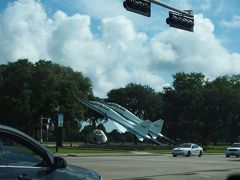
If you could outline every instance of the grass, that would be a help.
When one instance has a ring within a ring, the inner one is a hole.
[[[229,145],[218,145],[216,146],[210,146],[204,147],[204,152],[209,153],[224,153],[226,149],[228,146]]]
[[[164,147],[152,146],[154,147],[145,146],[133,145],[129,146],[123,145],[113,145],[101,146],[96,145],[92,146],[87,146],[81,145],[83,146],[65,147],[59,147],[58,149],[58,153],[69,154],[94,154],[109,153],[128,153],[134,151],[142,152],[146,152],[158,154],[164,154],[171,153],[172,147],[167,147],[169,146]],[[204,149],[204,153],[207,154],[220,153],[224,153],[228,145],[218,145],[216,146],[209,146],[203,147]],[[48,147],[48,148],[51,152],[55,153],[55,147]]]
[[[69,154],[93,154],[98,153],[96,154],[101,153],[114,153],[127,152],[125,151],[120,151],[108,149],[82,149],[78,147],[74,147],[70,148],[66,147],[62,147],[58,148],[58,153]],[[52,148],[48,148],[51,152],[55,153],[56,151],[55,152],[55,147],[50,147]]]

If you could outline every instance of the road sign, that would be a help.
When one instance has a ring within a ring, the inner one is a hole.
[[[58,113],[58,127],[63,127],[64,117],[62,113]]]

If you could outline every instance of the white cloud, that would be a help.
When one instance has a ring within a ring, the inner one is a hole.
[[[34,1],[24,0],[19,0],[9,5],[7,9],[1,14],[0,21],[0,34],[1,32],[0,41],[0,55],[1,53],[0,61],[13,60],[17,58],[30,58],[35,60],[42,58],[48,58],[46,44],[49,38],[49,34],[48,30],[50,22],[47,18],[46,14],[39,3]]]
[[[152,41],[151,45],[151,49],[153,54],[154,59],[155,59],[161,63],[162,62],[169,63],[173,62],[177,59],[177,55],[175,51],[173,49],[172,45],[167,43],[164,43],[160,41],[156,38],[153,38]]]
[[[192,2],[191,1],[193,0],[182,0],[180,1],[170,0],[170,5],[175,7],[179,9],[187,10],[192,9]]]
[[[10,5],[0,16],[0,32],[5,35],[0,37],[0,62],[4,63],[7,61],[25,57],[33,61],[41,59],[50,59],[58,63],[65,65],[69,65],[76,70],[81,71],[93,81],[93,89],[96,96],[104,97],[108,91],[114,88],[122,87],[131,82],[149,85],[157,90],[161,90],[163,86],[169,84],[165,78],[179,71],[194,72],[192,71],[202,72],[209,77],[214,77],[228,73],[240,73],[240,54],[236,53],[231,53],[225,48],[221,44],[214,34],[214,26],[212,22],[201,14],[195,16],[195,33],[188,32],[171,28],[168,28],[150,36],[148,33],[139,31],[131,19],[124,16],[103,17],[99,25],[99,34],[96,36],[92,29],[91,17],[88,15],[77,14],[70,16],[61,11],[57,11],[52,17],[47,17],[46,13],[39,1],[29,0],[18,0]]]
[[[86,0],[76,0],[78,1],[74,4],[78,7],[75,8],[79,8],[83,13],[89,14],[93,17],[95,17],[101,19],[103,18],[116,16],[124,12],[126,12],[125,11],[122,4],[124,2],[121,0],[90,0],[92,1]]]
[[[162,69],[160,70],[167,69],[171,72],[182,71],[191,72],[193,71],[202,72],[208,76],[213,77],[218,75],[222,75],[228,73],[240,73],[240,62],[239,54],[231,54],[228,50],[224,48],[214,34],[214,27],[212,23],[209,19],[203,17],[203,15],[195,15],[195,33],[189,33],[184,31],[172,29],[165,30],[152,38],[152,42],[153,44],[157,42],[163,44],[161,45],[169,48],[163,52],[159,51],[159,58],[153,59],[153,68]],[[166,56],[169,57],[174,57],[172,61],[165,62],[161,59]],[[236,64],[239,64],[237,67]]]
[[[236,15],[235,16],[234,15],[230,21],[223,20],[221,23],[223,26],[230,28],[240,28],[240,16]]]
[[[211,0],[203,0],[199,1],[193,0],[183,0],[179,1],[173,0],[169,0],[169,3],[170,5],[179,9],[186,10],[199,10],[203,11],[208,9],[211,8]]]
[[[123,42],[132,41],[136,39],[136,33],[133,25],[129,20],[122,16],[116,16],[118,17],[111,18],[107,18],[103,19],[102,23],[102,27],[103,37],[104,39],[111,43],[113,41],[119,42]],[[124,29],[123,27],[124,25]]]
[[[201,10],[207,10],[211,8],[212,7],[211,4],[211,0],[204,0],[206,1],[201,1],[199,7]]]
[[[96,58],[98,56],[97,63],[102,63],[106,58],[100,42],[95,39],[91,31],[90,26],[90,17],[86,15],[75,14],[75,15],[69,17],[65,13],[58,11],[54,16],[53,20],[53,24],[54,31],[51,32],[51,39],[49,39],[48,48],[49,54],[52,60],[68,65],[72,65],[75,69],[77,67],[81,67],[81,71],[86,72],[88,68],[90,69],[93,64],[96,63]]]

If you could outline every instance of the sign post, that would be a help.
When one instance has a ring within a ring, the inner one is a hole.
[[[47,136],[47,147],[48,145],[48,132],[50,125],[51,124],[46,124]]]
[[[40,143],[42,144],[43,143],[42,132],[43,118],[43,116],[41,116],[40,121]]]
[[[61,148],[62,146],[62,131],[64,120],[64,118],[63,113],[58,113],[58,129],[59,127],[58,132],[58,144]]]

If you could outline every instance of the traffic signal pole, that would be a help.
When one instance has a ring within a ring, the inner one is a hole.
[[[150,0],[148,1],[158,5],[168,9],[182,14],[189,17],[193,18],[194,17],[192,13],[189,13],[189,11],[183,11],[173,7],[158,0]]]

